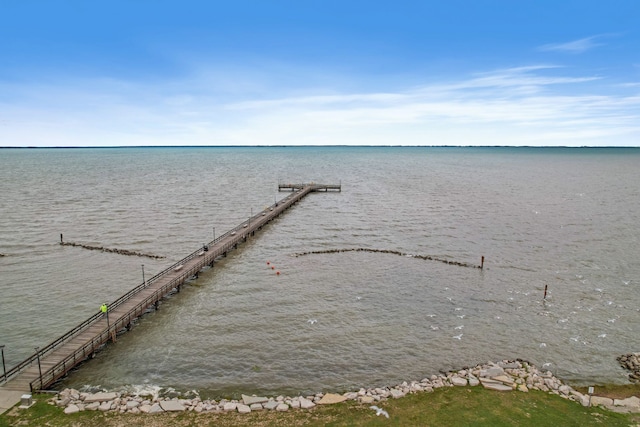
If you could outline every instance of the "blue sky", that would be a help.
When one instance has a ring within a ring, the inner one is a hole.
[[[35,0],[0,0],[0,146],[242,145],[443,145],[640,146],[640,0],[505,1],[501,0],[396,1],[302,0],[281,1],[113,0],[109,1]]]

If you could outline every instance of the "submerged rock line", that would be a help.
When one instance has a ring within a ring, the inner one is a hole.
[[[104,252],[115,253],[120,255],[133,256],[144,257],[156,259],[162,259],[166,257],[152,254],[148,254],[122,249],[112,248],[108,248],[97,246],[92,246],[79,243],[71,242],[61,242],[60,245],[65,246],[71,246],[83,248],[89,250],[95,250]]]
[[[480,269],[483,267],[467,263],[449,260],[428,255],[411,254],[393,250],[376,249],[366,248],[343,248],[341,249],[332,249],[299,253],[294,254],[295,257],[319,254],[326,254],[348,252],[359,252],[382,253],[426,260],[441,262],[446,264],[469,268],[476,268]]]

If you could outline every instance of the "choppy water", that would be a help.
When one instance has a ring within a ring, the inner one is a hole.
[[[523,358],[548,367],[562,378],[575,383],[624,382],[627,376],[614,359],[620,354],[640,350],[640,265],[640,149],[389,148],[168,148],[0,150],[0,254],[0,341],[9,367],[99,310],[100,303],[113,300],[142,281],[142,267],[149,277],[208,241],[226,231],[275,200],[278,181],[343,183],[343,193],[311,194],[237,250],[161,305],[161,309],[140,319],[135,328],[67,378],[63,385],[117,388],[124,386],[161,386],[216,395],[301,393],[344,390],[421,378],[441,370],[504,358]],[[396,251],[477,264],[486,256],[484,271],[391,254],[364,252],[329,253],[295,257],[296,253],[358,247]],[[162,261],[59,246],[60,232],[69,241],[167,256]],[[279,277],[265,264],[268,260],[282,272]],[[549,285],[548,302],[542,303],[544,286]]]

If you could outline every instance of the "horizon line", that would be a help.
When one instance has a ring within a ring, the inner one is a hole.
[[[430,148],[548,148],[558,148],[577,149],[592,148],[596,149],[601,148],[633,148],[638,149],[640,146],[587,146],[589,145],[579,146],[549,145],[545,146],[527,145],[349,145],[345,144],[325,145],[263,145],[258,144],[254,145],[112,145],[90,146],[76,145],[78,146],[0,146],[0,149],[89,149],[93,148],[97,149],[120,148],[320,148],[324,147],[329,148]]]

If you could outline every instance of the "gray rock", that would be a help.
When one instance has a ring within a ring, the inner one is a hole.
[[[97,392],[99,393],[92,394],[87,396],[84,401],[85,403],[100,402],[111,401],[115,400],[118,396],[117,397],[117,393],[113,392],[106,393],[104,392]]]
[[[62,397],[62,399],[58,400],[55,404],[59,407],[65,407],[70,404],[71,400],[70,397]]]
[[[452,377],[451,381],[454,386],[466,386],[467,384],[467,380],[463,378],[457,377],[459,376],[456,376]]]
[[[275,407],[276,411],[284,412],[289,410],[289,405],[288,405],[284,403],[280,403]]]
[[[237,407],[237,411],[240,413],[244,414],[252,412],[250,406],[240,403],[238,403]]]
[[[480,382],[475,376],[471,375],[469,375],[469,385],[472,386],[477,386],[481,383]]]
[[[512,385],[514,382],[513,378],[507,375],[497,375],[499,376],[494,376],[490,378],[493,380],[498,381],[504,384],[508,385]]]
[[[396,389],[391,389],[390,392],[391,397],[395,399],[405,396],[405,393],[400,390]]]
[[[512,387],[504,384],[500,382],[484,379],[480,380],[484,388],[485,388],[498,391],[512,391],[513,389]]]
[[[614,401],[614,405],[617,406],[624,406],[629,408],[633,408],[637,409],[640,408],[640,398],[636,397],[637,396],[633,396],[625,399],[615,399]]]
[[[301,398],[300,401],[300,407],[303,409],[309,409],[315,407],[313,406],[317,406],[310,400],[305,398]]]
[[[223,409],[225,412],[234,411],[237,409],[237,403],[233,402],[227,402],[223,404]]]
[[[151,405],[147,404],[142,404],[138,409],[143,413],[149,413],[150,409],[151,409]]]
[[[416,383],[412,383],[410,387],[410,391],[413,392],[419,392],[424,390],[424,387],[420,384]]]
[[[98,408],[98,410],[103,411],[108,411],[112,409],[112,406],[113,402],[108,401],[106,402],[102,402]]]
[[[350,393],[348,393],[344,395],[340,395],[332,393],[327,393],[316,403],[324,405],[340,403],[345,401],[346,400],[354,400],[358,397],[354,393],[353,397],[346,396]]]
[[[501,375],[504,375],[504,369],[498,366],[494,366],[487,369],[484,369],[480,371],[480,376],[482,377],[486,377],[490,378]]]
[[[268,402],[269,399],[265,397],[251,396],[249,396],[242,394],[242,400],[245,405],[249,405],[249,406],[255,403],[264,403]]]
[[[590,404],[590,400],[588,395],[584,395],[580,394],[579,396],[577,395],[575,396],[581,404],[584,407],[588,407]]]
[[[150,408],[148,412],[150,414],[160,413],[163,412],[163,411],[159,403],[154,403]]]
[[[185,411],[186,409],[184,405],[177,401],[169,400],[171,401],[162,401],[160,402],[160,406],[164,411],[169,412],[178,412]]]
[[[279,403],[279,402],[272,400],[269,401],[262,405],[265,409],[272,410],[276,409]]]
[[[259,410],[263,410],[264,409],[261,403],[254,403],[250,405],[250,409],[253,411]]]
[[[569,395],[571,390],[572,389],[568,386],[566,385],[562,385],[558,387],[558,391],[564,395]]]
[[[369,404],[373,403],[375,399],[371,396],[362,396],[358,398],[359,403],[365,404]]]
[[[71,404],[64,409],[64,413],[67,414],[71,414],[75,413],[80,412],[80,410],[78,406],[74,404]]]
[[[591,399],[591,405],[598,406],[612,406],[613,404],[613,399],[604,397],[596,396],[592,396]]]
[[[520,367],[519,363],[515,362],[499,362],[498,365],[504,369],[519,369]]]

